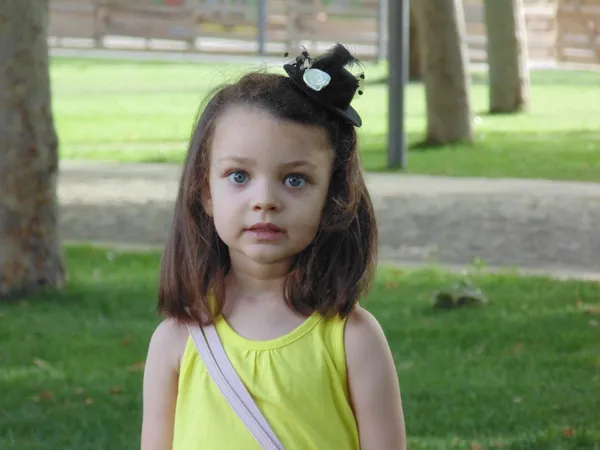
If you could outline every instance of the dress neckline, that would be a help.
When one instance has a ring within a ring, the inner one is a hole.
[[[313,329],[323,317],[316,311],[297,327],[288,333],[273,339],[267,340],[252,340],[244,337],[237,333],[229,324],[224,316],[219,316],[215,322],[215,326],[222,339],[231,340],[235,345],[254,350],[269,350],[279,348],[289,344],[299,339]]]

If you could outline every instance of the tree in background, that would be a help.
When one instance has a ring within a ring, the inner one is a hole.
[[[472,114],[470,96],[470,79],[466,41],[466,28],[462,0],[418,0],[411,3],[413,9],[421,52],[423,74],[422,78],[425,86],[427,110],[427,133],[424,145],[440,145],[461,142],[469,142],[473,140]]]
[[[419,81],[422,77],[422,68],[419,42],[418,35],[413,7],[413,1],[410,5],[409,36],[409,81]]]
[[[528,66],[527,37],[523,0],[484,0],[485,10],[485,20],[487,31],[487,56],[489,67],[489,80],[490,88],[489,93],[490,113],[509,113],[521,111],[528,107],[530,80]]]
[[[58,233],[57,177],[58,173],[58,141],[54,125],[51,104],[47,38],[48,2],[40,0],[0,0],[0,299],[12,298],[33,292],[43,286],[59,286],[64,283],[65,273]]]

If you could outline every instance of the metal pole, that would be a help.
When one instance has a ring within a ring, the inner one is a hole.
[[[377,51],[377,62],[385,61],[387,54],[388,26],[388,0],[379,0],[378,3],[377,30],[378,34]]]
[[[406,139],[404,106],[405,100],[404,91],[408,80],[409,24],[409,0],[389,0],[388,8],[388,26],[389,34],[388,55],[389,67],[388,90],[389,114],[388,141],[388,168],[398,167],[402,169],[406,168]]]
[[[264,56],[266,52],[266,40],[267,18],[267,0],[258,0],[257,7],[257,18],[258,40],[258,48],[259,55]]]

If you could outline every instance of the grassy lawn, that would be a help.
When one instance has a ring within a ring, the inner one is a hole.
[[[169,162],[182,161],[195,114],[200,102],[212,87],[261,65],[218,65],[214,64],[134,62],[53,58],[51,68],[55,117],[61,143],[61,158],[66,159],[94,159],[120,161]],[[488,90],[485,74],[474,74],[472,94],[477,142],[474,146],[457,146],[450,148],[412,150],[409,155],[409,172],[461,176],[518,177],[600,181],[600,126],[598,121],[596,96],[592,94],[600,85],[600,72],[572,72],[546,71],[532,73],[531,110],[527,113],[514,116],[491,116],[486,113]],[[368,85],[364,96],[357,98],[355,105],[364,117],[364,125],[360,132],[363,159],[367,170],[384,170],[386,165],[387,89],[382,80],[386,73],[386,66],[366,65]],[[407,90],[407,111],[406,124],[410,143],[416,143],[423,137],[426,124],[423,86],[412,83]]]
[[[365,305],[379,318],[391,343],[401,380],[411,449],[528,449],[543,450],[582,449],[597,450],[600,446],[600,316],[584,312],[586,304],[600,306],[600,283],[561,282],[540,278],[521,278],[511,275],[474,275],[474,279],[491,300],[487,308],[438,312],[431,308],[431,293],[456,280],[456,276],[432,270],[404,272],[381,268],[376,286]],[[34,296],[22,304],[0,304],[0,398],[0,447],[4,450],[76,450],[135,449],[138,443],[143,362],[150,335],[158,320],[154,310],[158,254],[130,254],[70,247],[67,254],[70,269],[70,285],[63,293]]]

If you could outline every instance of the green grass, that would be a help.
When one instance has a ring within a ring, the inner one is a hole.
[[[513,275],[474,275],[474,279],[491,300],[486,308],[438,312],[431,309],[431,294],[455,281],[457,276],[431,270],[404,272],[382,268],[376,285],[365,305],[379,318],[391,344],[400,377],[411,449],[456,449],[493,448],[544,450],[582,449],[597,450],[600,445],[600,316],[584,313],[580,303],[600,305],[600,283],[561,282],[540,278],[520,278]],[[154,310],[158,254],[131,254],[71,246],[67,253],[71,273],[68,288],[61,293],[32,296],[26,302],[0,305],[0,447],[4,450],[94,450],[138,448],[140,418],[142,368],[149,337],[158,320]]]
[[[103,60],[79,60],[55,58],[51,62],[51,72],[55,118],[61,144],[60,152],[63,159],[81,159],[152,162],[179,162],[183,160],[194,117],[201,101],[211,88],[260,65],[220,65],[212,64],[131,62]],[[508,116],[487,115],[488,89],[485,74],[473,74],[472,98],[477,141],[475,145],[460,145],[438,149],[417,149],[409,151],[408,172],[458,176],[515,177],[600,181],[600,129],[595,91],[600,85],[600,72],[576,72],[545,71],[532,73],[531,108],[528,113]],[[360,132],[362,156],[367,170],[386,170],[387,90],[385,83],[376,81],[386,78],[386,65],[367,64],[366,73],[371,84],[366,87],[365,95],[356,99],[355,106],[363,116],[364,125]],[[426,124],[423,86],[412,83],[407,89],[406,122],[409,143],[414,144],[423,138]]]

